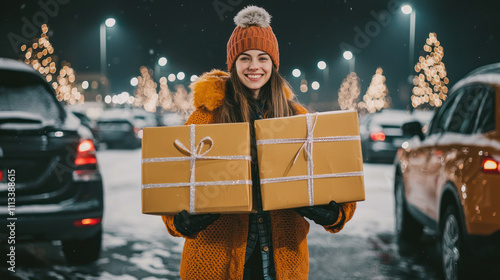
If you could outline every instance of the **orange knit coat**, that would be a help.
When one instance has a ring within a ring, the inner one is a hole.
[[[185,241],[182,256],[180,272],[181,278],[186,280],[197,279],[217,280],[228,279],[242,279],[249,226],[249,214],[225,214],[204,230],[193,236],[185,236],[178,232],[173,224],[174,216],[161,216],[170,234],[177,237],[185,237]],[[277,279],[288,279],[299,280],[308,278],[309,264],[308,248],[306,239],[309,229],[309,222],[292,209],[284,210],[270,211],[271,223],[273,254]],[[209,124],[214,122],[214,115],[213,110],[222,105],[225,95],[226,81],[230,74],[217,70],[213,70],[202,76],[190,86],[194,92],[194,104],[196,109],[185,124]],[[342,216],[333,225],[323,227],[331,233],[339,232],[347,221],[351,219],[356,208],[356,202],[340,204],[346,216],[343,224],[341,224]],[[288,99],[293,98],[290,89],[286,88],[285,92]],[[299,105],[298,109],[301,115],[308,111]]]

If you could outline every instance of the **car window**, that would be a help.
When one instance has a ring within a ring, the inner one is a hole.
[[[450,132],[466,134],[472,134],[477,118],[480,106],[483,100],[483,96],[488,92],[488,89],[480,85],[476,85],[465,88],[465,91],[463,95],[457,103],[449,122],[446,131]]]
[[[440,133],[444,131],[448,123],[449,117],[451,113],[454,109],[456,101],[459,100],[463,93],[463,89],[459,89],[449,96],[449,98],[444,102],[443,106],[439,108],[433,119],[429,130],[429,134],[436,134]]]
[[[480,110],[477,127],[474,132],[481,133],[491,131],[496,128],[496,122],[495,118],[496,114],[495,99],[494,89],[489,89],[484,99],[482,107]]]
[[[125,120],[109,120],[107,121],[99,121],[98,124],[101,130],[105,131],[110,130],[126,131],[130,130],[133,126],[129,121]]]
[[[38,84],[14,85],[6,85],[0,82],[0,111],[11,111],[26,112],[39,115],[46,120],[57,120],[61,121],[62,114],[60,108],[57,104],[56,99],[51,96],[52,93],[48,92],[44,85]]]

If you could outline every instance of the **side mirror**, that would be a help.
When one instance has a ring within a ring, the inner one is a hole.
[[[416,135],[418,135],[420,140],[422,140],[425,138],[424,137],[421,124],[417,121],[411,121],[413,122],[408,122],[403,124],[402,126],[403,136],[411,138],[412,137]]]

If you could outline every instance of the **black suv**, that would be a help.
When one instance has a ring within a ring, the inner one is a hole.
[[[55,91],[38,72],[25,63],[0,57],[0,210],[0,219],[8,224],[0,227],[0,243],[11,248],[24,241],[43,241],[60,240],[67,262],[74,264],[81,264],[93,262],[98,258],[101,250],[103,203],[103,189],[101,176],[98,169],[94,143],[90,130],[81,124],[77,117],[68,113],[56,98]]]

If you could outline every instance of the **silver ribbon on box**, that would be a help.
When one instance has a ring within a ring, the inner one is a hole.
[[[307,180],[308,186],[309,206],[314,206],[314,187],[313,183],[314,179],[363,176],[363,171],[337,173],[314,175],[313,172],[314,167],[313,160],[313,142],[353,141],[360,140],[360,135],[350,136],[336,136],[320,137],[314,138],[313,134],[318,118],[318,113],[307,113],[306,117],[307,133],[306,138],[282,139],[271,139],[257,140],[257,145],[274,144],[303,143],[296,154],[293,160],[286,170],[284,175],[286,175],[291,167],[296,161],[302,150],[306,152],[308,174],[306,175],[274,178],[261,179],[260,181],[261,185],[270,183],[287,182],[303,180]]]
[[[195,213],[195,186],[229,185],[252,184],[251,180],[216,181],[200,182],[195,182],[195,161],[200,160],[251,160],[251,156],[205,156],[212,149],[214,142],[211,137],[206,136],[195,145],[195,124],[190,124],[190,149],[188,149],[177,139],[174,141],[174,145],[180,150],[189,154],[189,157],[175,157],[153,158],[148,158],[142,159],[142,163],[162,162],[183,161],[190,160],[190,182],[186,183],[173,183],[151,184],[146,184],[142,185],[142,189],[157,188],[180,187],[190,186],[190,213]],[[210,146],[205,152],[202,152],[205,142],[209,142]]]

